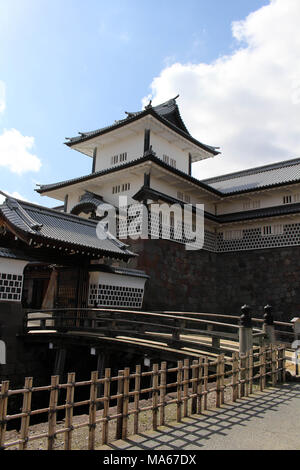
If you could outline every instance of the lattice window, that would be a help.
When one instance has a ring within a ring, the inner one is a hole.
[[[224,240],[228,240],[241,239],[243,238],[243,230],[228,230],[223,233],[223,236]]]
[[[287,195],[283,196],[283,204],[287,204],[292,203],[292,195]]]
[[[11,301],[21,301],[22,295],[23,275],[12,274],[4,273],[0,273],[0,300]]]
[[[142,306],[144,288],[129,287],[121,286],[117,286],[105,284],[90,284],[89,293],[89,305],[93,305],[111,307],[124,307],[141,308]]]

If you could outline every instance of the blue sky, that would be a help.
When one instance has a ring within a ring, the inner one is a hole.
[[[0,84],[0,111],[2,89],[2,111],[0,115],[0,141],[5,132],[16,129],[22,146],[22,137],[32,137],[26,150],[40,161],[39,170],[16,171],[5,157],[0,155],[0,188],[11,193],[16,192],[29,200],[48,205],[56,205],[55,201],[41,197],[34,192],[35,184],[55,182],[89,173],[92,160],[63,145],[66,136],[75,136],[78,131],[91,130],[111,123],[116,119],[124,117],[124,112],[141,109],[143,97],[151,93],[158,97],[170,91],[153,87],[153,81],[176,63],[184,65],[211,64],[220,58],[232,57],[239,48],[245,47],[244,39],[239,41],[232,35],[232,22],[244,20],[251,13],[269,5],[268,0],[154,0],[150,3],[143,0],[117,0],[110,2],[99,0],[25,0],[0,0]],[[222,146],[217,133],[206,134],[215,138],[207,144]],[[181,113],[185,120],[186,103]],[[191,119],[186,110],[187,122]],[[199,110],[202,105],[199,96]],[[197,137],[201,138],[201,128]]]

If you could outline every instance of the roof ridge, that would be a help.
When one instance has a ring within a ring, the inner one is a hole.
[[[248,174],[254,174],[260,172],[260,173],[290,166],[293,166],[300,162],[300,157],[298,157],[293,159],[276,162],[269,164],[264,165],[257,167],[250,168],[243,170],[239,170],[235,172],[208,178],[200,180],[205,183],[212,182],[222,181],[222,180],[238,178],[238,177],[247,175]]]

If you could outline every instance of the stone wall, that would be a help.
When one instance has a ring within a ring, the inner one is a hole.
[[[138,258],[130,262],[130,266],[139,269],[143,269],[151,278],[146,284],[143,308],[151,310],[169,309],[191,311],[239,314],[241,305],[247,303],[252,307],[255,316],[261,316],[263,312],[263,306],[269,303],[274,307],[274,315],[276,320],[289,321],[295,316],[300,316],[300,247],[291,247],[244,251],[232,253],[211,253],[207,251],[186,251],[183,245],[165,240],[130,240],[130,246],[132,250],[140,254]]]

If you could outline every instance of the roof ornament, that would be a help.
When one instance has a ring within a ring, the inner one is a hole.
[[[149,105],[146,105],[144,109],[147,110],[147,109],[151,109],[152,107],[152,99],[151,99],[148,104]]]

